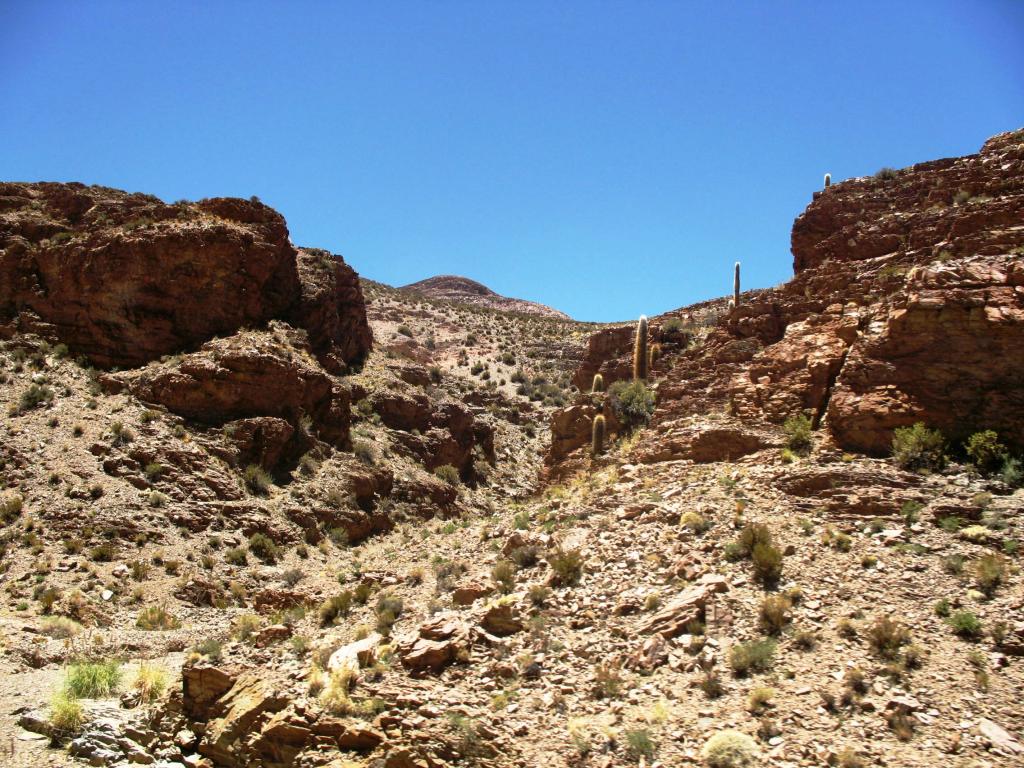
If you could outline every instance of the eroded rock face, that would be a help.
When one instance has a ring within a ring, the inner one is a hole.
[[[283,434],[262,422],[260,427],[267,435],[263,449],[247,438],[242,441],[247,450],[269,450],[280,454],[299,431],[304,418],[308,418],[318,439],[340,447],[347,446],[350,414],[348,391],[331,380],[285,325],[268,331],[247,332],[209,342],[198,351],[180,358],[117,376],[139,400],[164,406],[174,413],[203,423],[218,424],[254,417],[274,417],[287,421],[294,433],[282,442]]]
[[[689,438],[676,446],[670,444],[681,420],[715,413],[776,423],[801,413],[826,430],[840,447],[881,455],[890,450],[894,428],[924,421],[957,441],[978,430],[995,429],[1006,444],[1024,447],[1024,130],[989,139],[978,155],[919,164],[890,175],[850,179],[818,193],[793,226],[794,279],[779,288],[742,294],[740,306],[706,318],[716,324],[700,345],[672,355],[668,372],[654,370],[658,401],[651,426],[636,448],[637,456],[688,458]],[[596,333],[573,383],[587,388],[594,373],[600,371],[608,382],[627,376],[632,328],[615,328]],[[551,460],[560,463],[584,445],[578,403],[553,418]],[[709,302],[673,313],[682,317],[715,303]],[[652,341],[664,319],[652,319]]]
[[[307,329],[311,346],[316,352],[322,365],[332,373],[341,373],[348,366],[358,366],[364,360],[372,345],[372,335],[366,316],[364,299],[356,272],[339,257],[319,249],[299,249],[296,260],[300,286],[298,300],[289,317],[296,326]]]
[[[863,342],[855,347],[843,367],[828,408],[828,421],[841,445],[873,453],[883,453],[889,448],[893,428],[923,420],[952,439],[962,439],[981,429],[995,429],[1005,441],[1024,446],[1024,269],[1018,256],[1005,256],[981,257],[950,265],[932,265],[912,271],[907,280],[908,298],[888,312],[877,333],[865,333]]]
[[[433,400],[422,392],[381,389],[369,396],[369,405],[385,425],[400,432],[397,437],[403,449],[430,470],[443,465],[452,465],[467,479],[472,479],[474,452],[477,448],[486,460],[494,462],[494,425],[489,420],[475,416],[468,407],[459,402]]]
[[[371,341],[356,274],[335,256],[322,268],[320,255],[297,256],[282,215],[256,200],[221,198],[169,205],[152,196],[78,184],[41,183],[37,184],[0,183],[0,333],[33,332],[68,345],[74,355],[84,355],[100,367],[141,365],[165,355],[191,349],[214,337],[261,325],[274,318],[291,319],[308,330],[315,351],[335,370],[364,358]]]

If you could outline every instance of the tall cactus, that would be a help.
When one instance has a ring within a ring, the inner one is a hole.
[[[734,276],[733,297],[734,307],[738,307],[740,302],[740,262],[736,261],[734,268]]]
[[[641,315],[638,322],[636,330],[633,363],[633,376],[634,380],[646,380],[648,376],[648,321],[646,315]]]
[[[592,424],[592,455],[597,456],[603,453],[606,429],[606,423],[603,415],[598,414],[594,418]]]
[[[591,393],[600,393],[604,391],[604,384],[603,377],[600,373],[596,373],[593,378]]]
[[[830,187],[831,183],[831,174],[827,172],[824,176],[824,187],[826,188]]]
[[[648,360],[648,366],[650,370],[653,370],[655,363],[660,358],[661,348],[660,344],[655,343],[650,345]]]

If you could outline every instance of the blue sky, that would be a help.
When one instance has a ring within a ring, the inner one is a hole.
[[[988,135],[1024,126],[1024,2],[642,2],[201,2],[0,2],[0,179],[75,180],[153,193],[168,201],[219,195],[257,196],[286,215],[294,242],[335,250],[365,276],[398,285],[441,273],[464,274],[506,294],[541,301],[582,319],[611,320],[656,313],[731,291],[731,264],[743,261],[745,287],[767,287],[790,278],[789,231],[827,170],[837,180],[930,159],[975,152]]]

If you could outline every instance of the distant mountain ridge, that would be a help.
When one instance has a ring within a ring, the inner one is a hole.
[[[506,297],[496,293],[485,285],[465,277],[453,275],[441,275],[429,278],[401,287],[400,290],[418,293],[434,299],[442,299],[475,305],[499,311],[511,312],[563,319],[572,319],[567,314],[542,304],[522,299]]]

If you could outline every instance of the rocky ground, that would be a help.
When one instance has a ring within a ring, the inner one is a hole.
[[[1020,274],[1023,137],[994,138],[980,154],[837,184],[817,195],[793,230],[797,277],[785,286],[687,307],[650,320],[647,385],[654,411],[639,418],[624,406],[636,331],[632,324],[596,327],[544,315],[509,312],[361,281],[336,256],[291,246],[273,215],[256,201],[210,201],[172,206],[96,188],[7,186],[0,191],[0,275],[14,276],[0,297],[1,521],[3,525],[0,680],[0,753],[9,764],[348,766],[541,765],[1024,766],[1024,592],[1019,558],[1024,494],[1014,473],[963,452],[963,437],[992,428],[1010,455],[1024,448],[1017,369],[1024,330]],[[90,301],[88,323],[48,296],[103,290],[103,280],[60,288],[79,262],[102,274],[104,252],[144,258],[148,241],[173,244],[185,281],[256,244],[279,291],[216,328],[197,328],[149,297],[147,270],[126,284],[152,312],[132,312],[132,302]],[[58,729],[50,702],[86,662],[121,669],[119,685],[80,698],[85,723]],[[889,456],[893,430],[918,419],[943,429],[948,460],[926,468]],[[595,456],[590,442],[596,415],[606,416],[607,436]],[[130,354],[105,341],[108,332],[140,341]],[[730,758],[705,752],[709,739],[731,743]],[[971,338],[999,367],[965,354]]]

